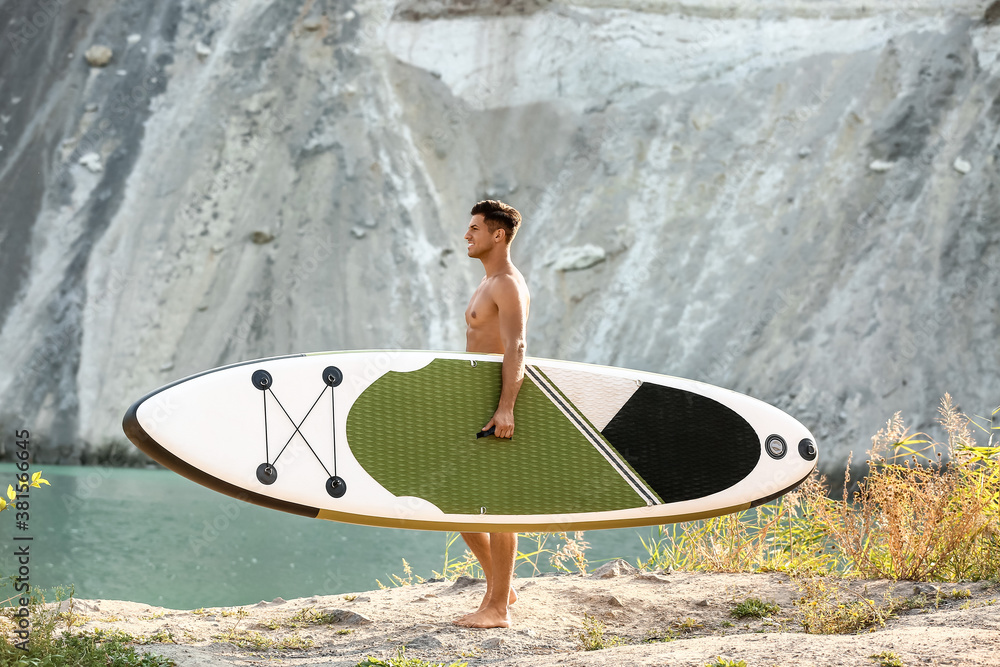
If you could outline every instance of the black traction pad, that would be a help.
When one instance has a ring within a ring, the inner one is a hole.
[[[761,452],[761,444],[755,431],[747,421],[733,410],[712,399],[693,393],[652,383],[643,383],[601,432],[621,455],[666,504],[704,497],[731,487],[749,475],[757,465]]]

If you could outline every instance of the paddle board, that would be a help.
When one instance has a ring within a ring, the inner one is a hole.
[[[817,464],[815,437],[800,423],[774,406],[732,391],[689,380],[640,371],[537,358],[526,358],[524,380],[515,404],[515,432],[510,440],[481,433],[496,409],[501,387],[502,355],[397,350],[296,354],[238,363],[181,379],[145,395],[128,409],[122,426],[130,441],[156,461],[203,486],[252,503],[298,515],[359,524],[433,530],[492,531],[563,531],[663,524],[720,515],[746,509],[780,496],[803,482]]]

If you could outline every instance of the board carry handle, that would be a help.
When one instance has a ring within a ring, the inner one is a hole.
[[[489,429],[485,431],[481,431],[477,432],[476,437],[477,439],[492,435],[495,433],[496,426],[494,426]]]

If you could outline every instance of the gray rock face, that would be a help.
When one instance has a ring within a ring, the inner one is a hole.
[[[923,429],[942,393],[950,390],[969,412],[988,412],[999,401],[1000,185],[1000,31],[982,21],[982,3],[909,3],[904,11],[888,0],[652,3],[641,0],[561,2],[317,2],[306,15],[292,2],[97,3],[85,14],[59,2],[40,14],[33,3],[13,3],[0,52],[0,204],[0,424],[31,430],[38,461],[77,462],[84,447],[121,438],[120,420],[129,403],[161,384],[222,363],[299,351],[384,347],[464,349],[462,313],[482,267],[465,257],[462,237],[473,202],[490,196],[506,200],[525,216],[512,253],[533,291],[528,353],[662,372],[726,386],[780,406],[812,428],[820,441],[822,470],[834,473],[896,409]],[[606,258],[584,270],[554,271],[545,263],[568,247],[600,247]],[[114,68],[90,68],[80,54],[97,42],[113,50]]]
[[[556,271],[570,271],[587,269],[605,260],[607,255],[602,247],[591,244],[576,246],[561,249],[551,263],[551,268]]]

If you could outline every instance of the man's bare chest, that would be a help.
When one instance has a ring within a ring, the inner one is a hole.
[[[496,318],[497,307],[490,293],[488,283],[484,282],[477,288],[469,302],[466,312],[466,317],[467,323],[471,326],[479,325]]]

